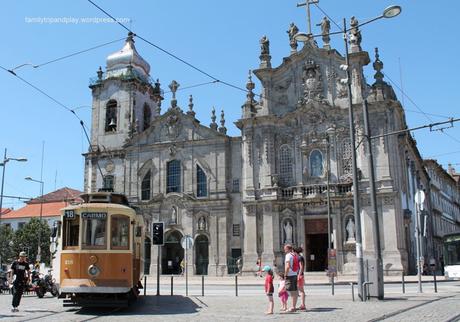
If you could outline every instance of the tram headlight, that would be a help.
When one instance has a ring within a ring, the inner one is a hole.
[[[100,274],[101,270],[97,266],[93,264],[88,267],[88,274],[92,277],[90,278],[95,278]]]

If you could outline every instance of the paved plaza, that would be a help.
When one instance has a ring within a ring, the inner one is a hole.
[[[161,296],[157,297],[155,284],[147,287],[147,296],[141,298],[129,308],[111,308],[89,309],[63,308],[62,301],[48,296],[40,300],[32,295],[24,296],[19,313],[10,313],[11,295],[0,295],[0,321],[112,321],[148,321],[161,317],[161,321],[247,321],[277,320],[288,321],[437,321],[460,321],[460,282],[439,282],[438,293],[434,293],[433,285],[427,282],[423,283],[423,294],[417,294],[417,283],[406,283],[406,294],[402,293],[400,284],[390,283],[385,284],[385,301],[352,302],[350,285],[337,285],[333,297],[329,285],[319,284],[307,286],[307,312],[280,313],[279,300],[275,297],[275,314],[271,316],[264,315],[267,303],[263,291],[262,281],[257,286],[257,279],[252,279],[253,284],[248,282],[240,284],[236,297],[234,285],[216,282],[205,285],[205,296],[201,296],[200,279],[191,278],[188,290],[189,296],[185,296],[184,278],[177,278],[174,288],[174,295],[170,296],[170,285],[165,285],[165,279],[162,279]]]

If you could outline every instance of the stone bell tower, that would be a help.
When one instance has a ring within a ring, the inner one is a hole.
[[[133,34],[129,33],[122,49],[108,56],[106,62],[106,69],[105,73],[100,66],[97,72],[97,78],[91,81],[90,87],[92,91],[93,100],[92,105],[92,120],[91,145],[96,146],[101,150],[107,150],[118,149],[136,134],[141,132],[148,128],[155,117],[159,115],[161,100],[162,99],[158,82],[152,83],[149,75],[151,66],[140,56],[135,47]]]

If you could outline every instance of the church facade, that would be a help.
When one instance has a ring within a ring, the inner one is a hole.
[[[406,128],[404,111],[390,85],[384,81],[382,71],[383,65],[376,50],[374,63],[375,81],[372,85],[366,83],[363,70],[370,62],[369,54],[361,49],[361,39],[351,39],[350,55],[351,93],[343,83],[345,58],[335,49],[331,49],[326,36],[322,48],[314,40],[308,41],[297,51],[297,42],[290,40],[291,50],[280,66],[272,68],[268,38],[261,39],[260,66],[250,74],[246,85],[247,93],[240,118],[235,124],[242,134],[238,138],[227,135],[224,112],[213,111],[209,127],[195,118],[192,95],[184,108],[176,99],[175,94],[180,85],[174,80],[169,85],[172,95],[171,101],[165,104],[160,83],[149,78],[150,66],[136,51],[133,37],[130,33],[123,48],[108,57],[105,72],[100,68],[90,87],[93,95],[91,149],[85,156],[85,191],[96,191],[102,187],[126,194],[130,201],[145,218],[147,233],[151,233],[151,223],[160,221],[165,223],[165,243],[158,255],[158,247],[150,247],[150,271],[155,271],[159,255],[162,274],[178,274],[184,253],[179,241],[187,234],[195,240],[188,261],[190,272],[220,276],[236,273],[236,260],[242,257],[243,273],[253,274],[258,258],[265,264],[283,267],[282,245],[289,243],[302,246],[307,260],[306,271],[324,271],[327,267],[328,238],[337,252],[338,273],[356,273],[356,229],[353,204],[351,145],[348,119],[348,99],[351,94],[355,119],[357,163],[360,179],[359,186],[364,258],[373,254],[372,220],[369,198],[369,174],[363,137],[362,103],[365,96],[368,102],[372,136]],[[427,188],[429,180],[414,141],[407,135],[384,136],[373,141],[378,207],[384,270],[396,272],[413,270],[415,258],[413,237],[415,216],[412,201],[416,190]],[[252,73],[258,78],[262,86],[261,95],[255,95]],[[423,247],[428,255],[432,246],[427,238]],[[328,206],[331,214],[330,229],[328,233]]]

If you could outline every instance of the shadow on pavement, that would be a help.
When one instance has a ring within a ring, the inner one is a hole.
[[[128,307],[124,308],[83,308],[77,311],[75,314],[105,316],[144,315],[161,315],[165,314],[169,315],[182,314],[193,314],[198,312],[201,307],[194,302],[191,298],[182,296],[142,296]]]
[[[386,301],[407,301],[408,299],[409,298],[401,297],[385,297],[383,301],[385,302]]]
[[[326,308],[316,308],[308,309],[307,312],[330,312],[338,310],[340,310],[343,308],[328,307]]]

